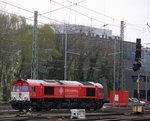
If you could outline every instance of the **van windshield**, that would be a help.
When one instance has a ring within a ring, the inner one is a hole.
[[[20,86],[18,85],[14,85],[13,88],[14,93],[15,92],[19,92],[20,90]]]

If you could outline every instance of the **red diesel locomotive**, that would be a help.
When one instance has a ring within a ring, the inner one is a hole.
[[[69,81],[59,80],[40,80],[28,79],[26,80],[22,79],[18,79],[12,83],[11,92],[11,104],[12,108],[22,111],[23,109],[28,110],[34,110],[39,111],[43,109],[47,110],[54,109],[73,109],[71,108],[80,109],[99,109],[101,108],[103,104],[103,100],[104,96],[103,87],[100,83],[90,82]]]

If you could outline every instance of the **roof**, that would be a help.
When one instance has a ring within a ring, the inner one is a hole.
[[[30,79],[25,80],[29,83],[44,84],[59,84],[57,81],[53,80],[40,80]]]
[[[31,79],[27,79],[26,81],[31,84],[31,83],[38,84],[52,84],[65,85],[80,85],[93,86],[101,86],[102,88],[102,85],[100,83],[90,82],[74,81],[66,80],[39,80]]]

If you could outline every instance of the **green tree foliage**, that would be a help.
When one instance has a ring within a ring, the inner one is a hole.
[[[27,24],[25,17],[15,15],[15,14],[6,15],[5,13],[0,13],[0,68],[1,88],[2,86],[1,91],[7,92],[3,94],[3,100],[8,100],[11,82],[18,78],[30,78],[31,65],[32,51],[33,30],[33,25],[31,25]],[[53,59],[61,57],[61,54],[57,51],[55,43],[55,35],[53,31],[50,27],[49,25],[40,25],[38,29],[38,38],[39,48],[38,52],[39,56],[39,67],[40,69],[43,65],[44,66],[46,67],[48,60],[53,61],[50,59]],[[40,75],[44,76],[41,74],[40,74]]]
[[[96,68],[97,58],[98,60],[98,54],[95,55],[89,58],[89,68],[87,74],[87,79],[86,80],[92,81],[96,81],[97,80],[94,76],[94,72]]]
[[[78,53],[81,54],[77,57],[75,58],[77,58],[77,62],[75,66],[75,68],[78,70],[75,70],[74,79],[77,80],[84,81],[85,79],[84,78],[85,74],[84,76],[84,69],[83,71],[84,67],[86,58],[87,60],[88,54],[88,48],[89,46],[87,40],[76,40],[75,45],[76,43],[76,48],[78,49]]]
[[[9,98],[8,94],[10,87],[11,81],[15,78],[14,76],[18,67],[17,65],[16,67],[16,61],[15,63],[16,58],[16,54],[18,50],[17,49],[17,42],[15,38],[16,31],[18,28],[18,19],[16,15],[15,14],[7,15],[4,13],[0,13],[0,72],[1,88],[2,86],[1,91],[3,91],[5,92],[3,96],[4,101],[5,100]]]
[[[74,35],[72,38],[68,35],[69,37],[68,41],[70,41],[69,48],[69,51],[80,53],[80,55],[79,56],[68,54],[68,69],[67,67],[68,72],[67,75],[69,80],[89,81],[94,81],[96,82],[102,79],[107,82],[106,83],[109,91],[110,89],[111,91],[113,84],[112,85],[113,76],[113,60],[112,56],[109,56],[108,54],[113,52],[113,45],[110,41],[109,43],[106,41],[94,41],[90,40],[90,36],[89,38],[80,38],[80,35],[78,38]],[[76,37],[77,39],[73,39]],[[70,40],[75,40],[73,41]]]
[[[63,60],[62,56],[58,56],[60,57],[55,57],[52,61],[48,61],[47,66],[48,71],[48,75],[47,78],[50,79],[58,79],[63,80],[63,78],[64,72],[63,74],[64,70],[64,67],[63,69],[64,65],[64,58]]]
[[[108,90],[112,90],[113,88],[113,83],[112,82],[113,78],[113,74],[112,71],[113,73],[113,68],[109,65],[108,61],[104,60],[106,61],[102,61],[101,70],[100,72],[101,74],[102,79],[103,77],[107,80],[106,84],[107,83]]]
[[[43,72],[41,73],[39,78],[56,79],[62,79],[63,71],[63,66],[62,64],[64,63],[61,63],[58,61],[62,59],[62,54],[56,49],[55,36],[55,35],[53,31],[50,27],[50,25],[46,24],[46,25],[39,27],[38,36],[39,54],[39,65],[41,66],[45,66],[47,70],[46,75],[45,72]],[[44,76],[44,77],[42,76],[43,74]]]
[[[26,78],[24,79],[30,78],[31,74],[32,47],[33,33],[33,25],[27,24],[25,17],[14,15],[16,14],[7,15],[4,13],[0,13],[0,81],[2,91],[7,92],[3,94],[3,99],[6,101],[9,97],[10,86],[13,81],[18,78]],[[68,42],[70,43],[68,51],[77,52],[79,55],[68,54],[67,66],[67,76],[69,80],[92,81],[96,81],[103,77],[108,80],[107,85],[111,90],[112,86],[112,81],[113,73],[111,65],[112,65],[113,61],[112,57],[106,57],[106,53],[107,54],[112,52],[112,46],[107,46],[103,42],[93,46],[89,43],[88,38],[83,38],[77,37],[73,38],[69,37]],[[51,28],[49,24],[43,25],[38,25],[38,49],[39,75],[39,79],[63,79],[64,73],[64,51],[60,52],[56,49],[61,47],[58,47],[55,42],[56,36],[54,32]],[[61,48],[63,48],[62,45],[62,43]]]

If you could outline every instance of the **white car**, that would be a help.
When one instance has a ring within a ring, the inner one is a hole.
[[[129,102],[138,103],[138,99],[136,98],[129,98]],[[145,104],[146,102],[140,100],[140,104]]]

